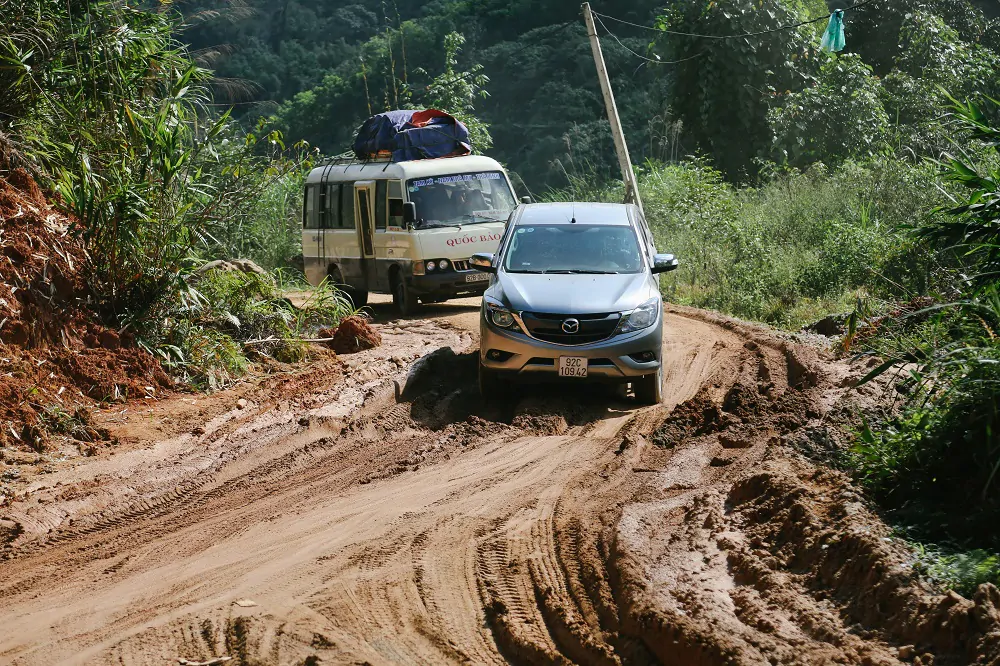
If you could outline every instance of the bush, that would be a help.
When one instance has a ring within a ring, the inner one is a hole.
[[[665,297],[676,302],[719,310],[793,329],[836,310],[850,310],[858,290],[887,299],[933,292],[943,268],[900,227],[929,218],[926,211],[941,203],[945,195],[935,187],[935,169],[881,157],[868,162],[848,162],[831,173],[820,163],[806,172],[787,171],[774,174],[759,188],[736,188],[724,182],[722,174],[698,159],[673,166],[649,165],[640,172],[640,185],[647,216],[661,251],[677,254],[682,267],[661,281]],[[574,180],[570,188],[548,194],[550,199],[621,201],[620,189],[596,186],[585,180]]]
[[[253,362],[270,358],[280,362],[297,362],[305,357],[307,347],[304,340],[315,336],[320,328],[330,326],[355,313],[351,302],[339,291],[325,283],[312,291],[309,300],[300,307],[296,307],[282,295],[287,291],[309,288],[301,277],[289,278],[288,274],[278,271],[274,276],[236,271],[216,271],[212,270],[199,279],[191,274],[185,279],[185,287],[173,298],[160,301],[154,324],[140,325],[139,332],[144,345],[159,356],[167,369],[198,388],[217,389],[245,373]]]
[[[829,56],[821,68],[815,85],[783,96],[783,106],[771,109],[768,114],[768,121],[775,135],[774,143],[781,160],[798,167],[821,161],[831,163],[850,158],[871,157],[880,151],[889,128],[889,119],[880,97],[880,85],[873,75],[872,70],[857,55],[847,54],[839,57]]]

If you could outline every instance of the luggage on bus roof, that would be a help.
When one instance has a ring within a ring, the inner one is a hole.
[[[378,114],[368,119],[360,129],[353,149],[359,159],[370,159],[390,156],[394,162],[452,156],[467,155],[471,153],[468,128],[450,114],[434,109],[421,111],[399,110]]]

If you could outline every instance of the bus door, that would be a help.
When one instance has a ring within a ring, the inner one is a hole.
[[[326,272],[321,243],[321,230],[318,212],[320,185],[310,184],[305,187],[305,195],[303,203],[303,235],[302,239],[304,268],[308,281],[313,284],[319,284],[325,276]]]
[[[360,249],[360,260],[363,289],[370,290],[376,287],[376,270],[374,236],[375,181],[360,181],[355,183],[355,190],[357,230]]]

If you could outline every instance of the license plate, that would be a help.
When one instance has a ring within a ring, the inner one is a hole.
[[[588,362],[586,358],[582,357],[559,357],[559,376],[563,377],[586,378],[588,374]]]
[[[465,276],[465,283],[475,282],[487,281],[491,278],[489,273],[476,272]]]

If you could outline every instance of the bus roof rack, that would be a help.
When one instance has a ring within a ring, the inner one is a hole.
[[[393,159],[392,155],[387,153],[371,156],[359,157],[352,151],[336,155],[322,158],[316,163],[316,167],[333,166],[346,166],[376,164],[386,164],[398,163],[398,160]],[[444,157],[459,157],[463,155],[450,155]]]

